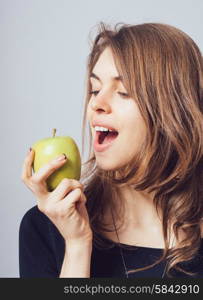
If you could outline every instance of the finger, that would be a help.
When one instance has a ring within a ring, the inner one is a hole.
[[[65,212],[72,211],[69,209],[74,208],[75,210],[75,205],[79,200],[79,202],[82,201],[83,197],[82,199],[82,193],[83,193],[81,189],[79,188],[77,188],[73,190],[61,201],[60,202],[60,206],[64,212],[67,211]]]
[[[52,193],[53,200],[54,199],[62,200],[60,199],[62,199],[69,193],[73,190],[77,188],[81,188],[79,189],[83,190],[83,185],[78,181],[74,179],[72,179],[64,178],[55,189]]]
[[[88,220],[89,220],[89,217],[86,206],[85,203],[86,205],[86,197],[85,199],[84,194],[82,194],[82,200],[77,202],[76,204],[76,208],[80,215],[84,218]]]
[[[23,181],[25,181],[29,180],[29,179],[32,175],[32,165],[34,157],[34,150],[30,148],[31,150],[31,151],[29,150],[24,160],[22,170],[21,177]]]
[[[76,206],[79,211],[82,209],[83,210],[86,204],[87,199],[86,198],[83,192],[82,191],[80,199],[78,199],[80,200],[76,202]]]
[[[37,183],[41,182],[46,181],[47,178],[55,171],[63,165],[67,160],[67,156],[66,158],[65,154],[63,154],[61,155],[55,159],[50,161],[50,162],[41,167],[37,172],[33,174],[32,179],[32,181]]]

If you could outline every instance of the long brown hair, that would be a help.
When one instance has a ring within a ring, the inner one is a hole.
[[[133,185],[136,190],[154,192],[154,204],[156,208],[160,207],[163,215],[162,222],[165,246],[162,256],[152,265],[134,270],[132,272],[148,269],[157,264],[165,258],[169,259],[167,274],[170,278],[169,270],[173,268],[190,275],[195,274],[181,268],[180,263],[194,258],[200,248],[201,238],[201,223],[203,216],[203,83],[203,60],[200,50],[193,40],[184,32],[170,25],[157,23],[147,23],[135,25],[117,24],[112,30],[105,23],[100,23],[99,31],[92,45],[87,64],[87,83],[83,122],[82,155],[84,155],[84,145],[86,124],[87,120],[86,113],[91,91],[90,75],[101,53],[107,46],[111,48],[119,75],[123,76],[123,83],[128,93],[137,103],[147,128],[147,136],[139,151],[127,165],[119,170],[107,171],[100,169],[96,164],[95,156],[92,147],[92,134],[89,126],[89,148],[88,159],[83,165],[81,180],[84,182],[85,192],[87,199],[87,207],[94,236],[94,242],[97,247],[105,247],[98,234],[104,231],[111,231],[110,226],[104,222],[105,213],[109,207],[120,209],[117,217],[121,216],[123,210],[121,198],[119,198],[118,185],[125,184]],[[169,249],[169,231],[170,225],[177,239],[180,231],[184,232],[184,239],[175,247]]]

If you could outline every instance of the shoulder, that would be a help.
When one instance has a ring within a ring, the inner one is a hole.
[[[47,243],[51,241],[52,242],[56,240],[58,244],[63,238],[54,223],[43,213],[39,210],[37,205],[28,210],[23,216],[21,222],[20,221],[19,232],[20,238],[24,240],[25,239],[28,241],[32,240],[32,242],[35,238],[38,240],[42,240]]]
[[[20,277],[58,277],[59,271],[61,267],[63,259],[65,246],[62,237],[55,226],[48,217],[39,210],[37,205],[30,209],[24,214],[20,223],[19,232],[19,257]]]
[[[49,222],[50,222],[47,216],[44,214],[39,210],[37,205],[31,208],[26,212],[22,218],[20,226],[22,227],[29,225],[34,225],[38,226],[44,224],[42,225],[46,225],[48,221]]]
[[[27,237],[32,238],[31,236],[38,235],[43,235],[47,236],[47,233],[51,230],[49,229],[53,229],[53,224],[47,216],[39,210],[37,205],[31,208],[24,214],[20,223],[19,229],[20,235],[29,236]]]
[[[56,227],[47,216],[38,209],[38,206],[34,206],[25,213],[20,223],[19,230],[19,237],[20,247],[24,247],[25,244],[27,248],[28,247],[39,247],[40,244],[42,247],[46,247],[55,249],[57,245],[63,248],[64,246],[63,238],[60,233]]]

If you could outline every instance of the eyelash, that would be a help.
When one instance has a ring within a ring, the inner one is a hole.
[[[118,94],[125,98],[128,98],[130,96],[126,93],[118,92]],[[94,94],[92,95],[96,96],[99,92],[99,91],[94,90],[96,91],[90,91],[90,95]]]

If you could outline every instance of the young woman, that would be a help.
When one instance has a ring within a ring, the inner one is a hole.
[[[90,145],[89,159],[84,165],[81,181],[68,179],[62,180],[54,191],[47,191],[46,180],[49,175],[64,164],[69,159],[62,156],[41,168],[37,173],[32,174],[32,163],[34,159],[34,151],[28,152],[23,165],[22,180],[34,194],[37,200],[37,205],[29,210],[24,216],[20,224],[19,245],[20,277],[27,277],[203,277],[203,107],[203,60],[199,48],[189,36],[173,26],[157,23],[148,23],[131,26],[125,24],[112,30],[101,22],[100,30],[93,44],[88,60],[87,85],[87,95],[84,109],[83,130],[84,134],[86,121],[89,121]]]

